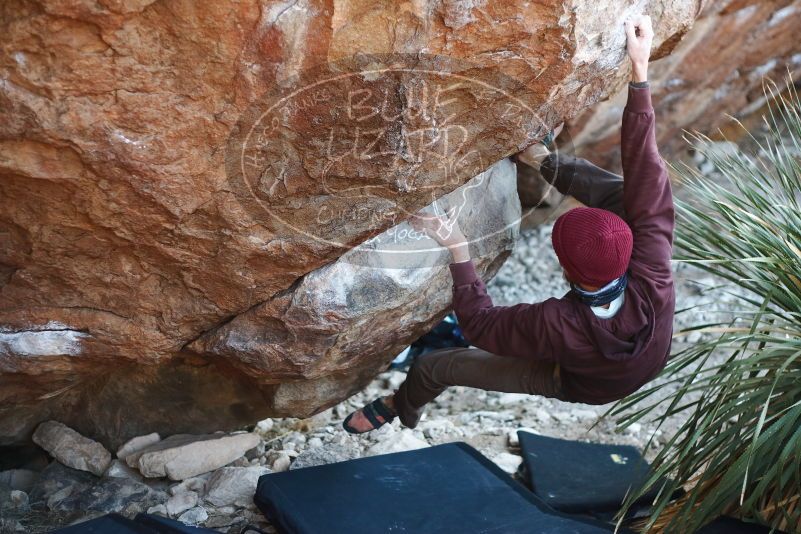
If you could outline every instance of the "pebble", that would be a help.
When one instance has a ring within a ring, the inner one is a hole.
[[[163,504],[158,504],[147,509],[147,514],[160,515],[165,517],[168,516],[166,506]]]
[[[502,405],[508,405],[515,404],[527,401],[531,401],[532,396],[527,394],[509,393],[502,393],[498,398],[498,403]]]
[[[349,446],[347,438],[343,436],[344,443],[329,443],[325,447],[308,449],[302,452],[290,466],[290,470],[350,460],[360,457],[361,453],[359,448],[351,444]]]
[[[178,519],[181,522],[187,525],[194,526],[198,525],[204,522],[208,519],[208,513],[205,508],[199,506],[190,509],[179,516]]]
[[[599,418],[599,414],[593,410],[583,409],[576,409],[572,410],[571,414],[578,419],[582,420],[594,420]]]
[[[165,504],[166,510],[170,517],[174,517],[196,506],[198,502],[198,494],[192,491],[188,491],[176,494],[169,498]]]
[[[626,429],[627,433],[638,434],[642,431],[642,425],[639,423],[632,423]]]
[[[369,456],[414,450],[430,446],[427,442],[419,437],[411,429],[404,429],[399,432],[393,433],[366,450],[366,455]]]
[[[269,432],[274,428],[275,424],[273,419],[264,419],[266,420],[259,421],[256,425],[256,431],[262,434],[265,434]]]
[[[535,429],[528,427],[519,427],[514,430],[509,430],[507,436],[508,444],[513,447],[519,447],[520,444],[518,432],[522,431],[537,434],[537,432]]]
[[[114,459],[104,474],[105,477],[114,478],[127,478],[141,481],[142,478],[139,472],[130,467],[121,460],[119,459]]]
[[[271,466],[271,470],[274,472],[281,472],[289,470],[291,463],[291,458],[287,454],[282,452],[276,457]]]
[[[27,511],[29,508],[29,497],[27,493],[23,491],[19,490],[12,490],[9,496],[10,502],[12,506],[16,511],[21,512]]]
[[[226,467],[216,471],[208,480],[205,497],[206,501],[216,506],[226,506],[230,505],[245,506],[252,503],[259,477],[270,471],[263,467]]]
[[[492,461],[504,471],[511,474],[515,473],[522,462],[522,457],[506,452],[502,452],[492,458]]]
[[[171,486],[169,490],[171,495],[177,495],[183,493],[189,492],[202,493],[205,489],[207,480],[210,475],[207,474],[203,476],[189,478],[182,481],[178,484]]]

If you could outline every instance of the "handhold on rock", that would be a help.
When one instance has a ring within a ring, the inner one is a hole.
[[[80,470],[90,472],[98,476],[102,475],[111,464],[111,454],[99,443],[83,436],[74,430],[56,421],[47,421],[39,425],[33,435],[33,441],[53,456],[56,460],[69,467]]]

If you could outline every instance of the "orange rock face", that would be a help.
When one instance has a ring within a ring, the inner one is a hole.
[[[232,428],[271,415],[309,416],[362,388],[404,346],[440,319],[450,305],[445,255],[402,221],[421,208],[452,213],[466,229],[487,276],[499,266],[514,238],[519,213],[513,164],[503,159],[542,136],[549,128],[601,99],[627,79],[622,21],[634,8],[624,0],[375,2],[318,0],[239,2],[6,0],[0,6],[0,338],[0,444],[24,440],[40,420],[56,419],[113,447],[133,435],[156,431],[167,434]],[[700,0],[650,1],[659,55],[667,54],[692,23]]]
[[[801,1],[779,0],[709,0],[692,29],[677,46],[672,54],[654,63],[649,73],[657,118],[657,139],[663,156],[670,159],[680,155],[688,146],[683,137],[683,130],[697,130],[713,136],[722,127],[727,137],[734,139],[745,132],[734,125],[727,114],[745,122],[753,116],[756,120],[766,102],[762,82],[765,76],[781,84],[789,71],[796,71],[801,63],[801,39],[797,36],[801,23]],[[576,150],[605,168],[620,169],[619,135],[620,111],[625,104],[625,93],[621,92],[613,98],[587,111],[573,121],[569,128]]]

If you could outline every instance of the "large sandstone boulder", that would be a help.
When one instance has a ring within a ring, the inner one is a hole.
[[[446,256],[402,222],[420,208],[450,211],[469,232],[483,274],[490,277],[512,245],[519,216],[514,166],[504,158],[542,136],[549,128],[610,94],[627,79],[623,19],[646,4],[620,0],[522,1],[325,2],[321,0],[236,2],[7,0],[0,6],[0,271],[0,444],[24,440],[41,420],[56,419],[115,448],[131,437],[156,431],[164,435],[235,427],[271,415],[310,415],[362,388],[402,347],[442,318],[450,306]],[[656,0],[646,3],[656,26],[656,55],[666,55],[691,25],[701,0]]]
[[[760,120],[766,101],[762,79],[767,77],[782,85],[789,70],[797,72],[801,62],[801,39],[797,36],[801,24],[801,0],[708,0],[699,18],[671,55],[654,63],[649,74],[657,117],[657,139],[663,156],[669,159],[681,156],[688,146],[683,135],[683,130],[697,130],[714,137],[720,128],[728,139],[735,140],[745,132],[730,116],[747,125],[753,125]],[[620,170],[619,132],[621,108],[625,105],[626,91],[622,91],[612,99],[585,112],[572,123],[569,129],[576,151],[606,168]]]

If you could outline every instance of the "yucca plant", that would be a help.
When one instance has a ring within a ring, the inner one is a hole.
[[[688,141],[714,164],[723,179],[711,180],[687,164],[675,167],[687,201],[677,203],[676,260],[692,264],[728,282],[739,304],[724,321],[690,327],[704,333],[702,340],[674,353],[659,382],[619,402],[611,412],[622,415],[622,426],[650,418],[660,425],[677,413],[686,418],[677,431],[658,452],[652,475],[642,488],[630,495],[625,508],[650,488],[662,487],[643,530],[651,532],[690,533],[722,514],[730,514],[792,532],[801,532],[801,158],[801,100],[790,79],[784,92],[768,81],[764,84],[770,107],[765,118],[768,132],[764,139],[752,137],[753,153],[708,151],[710,140],[696,133]],[[687,492],[674,502],[670,497],[681,487]]]

